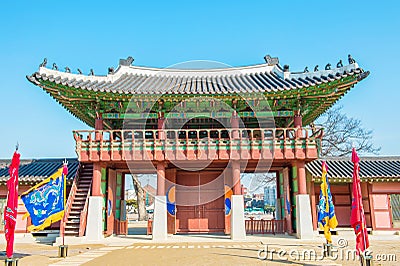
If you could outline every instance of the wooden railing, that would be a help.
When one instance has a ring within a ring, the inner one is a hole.
[[[74,201],[77,189],[77,182],[80,175],[81,168],[81,164],[79,164],[79,165],[74,178],[66,204],[64,211],[64,215],[62,220],[60,224],[60,236],[64,236],[66,223],[67,221],[71,210],[72,204]]]
[[[249,218],[251,219],[245,220],[245,223],[246,233],[251,235],[256,234],[284,234],[286,231],[286,224],[285,220],[275,220],[277,219],[265,220],[263,219],[257,220],[253,218]]]
[[[323,132],[321,128],[261,128],[256,129],[182,129],[146,130],[82,130],[73,132],[76,143],[76,150],[79,157],[85,161],[112,160],[139,160],[148,159],[153,160],[176,159],[221,159],[263,159],[272,159],[274,151],[279,158],[307,158],[305,157],[316,158]],[[308,153],[309,149],[313,149],[312,153]]]
[[[87,215],[89,200],[89,198],[91,194],[91,188],[92,180],[89,185],[89,189],[87,194],[85,202],[84,207],[80,215],[80,220],[79,233],[79,237],[80,237],[84,236],[87,225]]]

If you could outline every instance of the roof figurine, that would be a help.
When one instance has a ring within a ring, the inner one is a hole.
[[[266,55],[264,58],[264,59],[266,62],[268,66],[272,66],[280,64],[279,63],[279,61],[278,57],[274,57],[274,58],[269,55]]]
[[[325,70],[331,70],[331,64],[329,63],[325,66]]]
[[[128,59],[120,59],[119,61],[119,65],[122,66],[131,66],[134,60],[134,58],[130,56],[128,57],[126,58]]]
[[[77,71],[79,75],[82,75],[83,73],[78,67]]]
[[[114,68],[113,67],[109,67],[108,70],[108,74],[113,74],[114,72]]]
[[[94,71],[95,70],[91,69],[90,70],[89,76],[94,76],[95,74],[94,75]]]
[[[289,65],[284,65],[283,70],[285,72],[289,72]]]
[[[308,73],[309,71],[307,65],[304,69],[303,73]]]
[[[40,67],[46,67],[47,63],[47,58],[44,58],[43,62],[38,66]]]
[[[58,70],[58,68],[56,64],[57,63],[53,63],[52,68],[52,70]]]
[[[353,64],[357,62],[352,58],[352,57],[349,53],[348,58],[348,60],[349,64]]]
[[[71,73],[71,71],[69,67],[67,67],[69,66],[65,67],[65,72],[67,73]]]
[[[314,68],[314,72],[318,72],[319,71],[318,67],[320,66],[316,65]]]

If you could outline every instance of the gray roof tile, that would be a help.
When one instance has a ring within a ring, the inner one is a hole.
[[[360,157],[360,178],[380,178],[382,179],[393,178],[400,179],[400,157]],[[344,158],[330,157],[323,159],[319,159],[306,164],[306,169],[309,171],[313,178],[320,178],[322,174],[322,161],[326,162],[328,166],[328,178],[338,178],[351,179],[353,171],[353,164],[349,158]]]
[[[39,84],[41,80],[54,82],[57,84],[93,91],[105,91],[114,93],[137,94],[157,94],[172,93],[195,94],[216,94],[252,92],[268,92],[297,89],[315,85],[325,83],[351,75],[363,73],[356,63],[344,67],[305,73],[284,73],[279,65],[273,66],[269,66],[265,64],[246,67],[219,69],[198,70],[164,69],[151,68],[128,66],[121,66],[113,73],[106,76],[87,76],[53,70],[41,67],[39,71],[27,77],[32,83]]]
[[[63,159],[35,159],[31,160],[22,160],[19,169],[19,182],[39,182],[50,176],[56,172],[63,164]],[[67,180],[73,180],[78,169],[79,164],[78,160],[74,158],[69,158],[71,159],[67,159],[68,163],[68,171]],[[5,168],[0,168],[0,183],[5,183],[9,178],[9,163]]]

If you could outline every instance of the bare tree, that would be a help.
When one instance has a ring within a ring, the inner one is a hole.
[[[138,178],[138,175],[134,174],[132,174],[133,185],[137,196],[138,216],[139,216],[138,220],[141,221],[147,220],[147,214],[145,206],[144,197],[145,193]]]
[[[276,178],[275,174],[271,173],[254,173],[252,174],[248,173],[250,174],[245,174],[244,173],[243,178],[251,178],[250,184],[248,190],[249,193],[251,194],[256,192],[260,189],[265,187],[270,184],[274,184],[276,182]]]
[[[372,142],[372,135],[373,131],[363,128],[362,125],[361,120],[349,117],[342,112],[342,106],[337,106],[330,109],[319,118],[317,122],[324,127],[324,134],[322,142],[321,156],[337,156],[342,157],[350,154],[352,150],[353,144],[358,153],[372,153],[376,154],[380,151],[380,147],[375,147]]]

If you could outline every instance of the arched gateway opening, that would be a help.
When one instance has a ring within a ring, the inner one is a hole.
[[[38,71],[27,77],[29,81],[41,87],[79,119],[95,130],[77,130],[73,133],[80,166],[80,171],[69,196],[66,214],[68,222],[61,226],[61,233],[73,236],[85,236],[89,239],[98,239],[103,235],[126,233],[126,216],[124,212],[123,174],[157,174],[157,179],[153,229],[153,237],[166,236],[167,231],[171,233],[213,232],[242,235],[244,226],[244,210],[240,174],[246,172],[276,172],[281,218],[287,220],[287,233],[296,232],[299,237],[308,237],[312,231],[309,191],[304,164],[318,158],[322,129],[314,127],[306,127],[357,83],[369,75],[355,63],[333,69],[304,73],[290,72],[288,67],[280,67],[278,59],[266,56],[266,63],[252,66],[229,68],[223,67],[207,69],[161,69],[132,66],[133,58],[121,59],[115,72],[111,67],[107,76],[86,76],[47,68],[42,63]],[[79,200],[80,204],[74,205]]]

